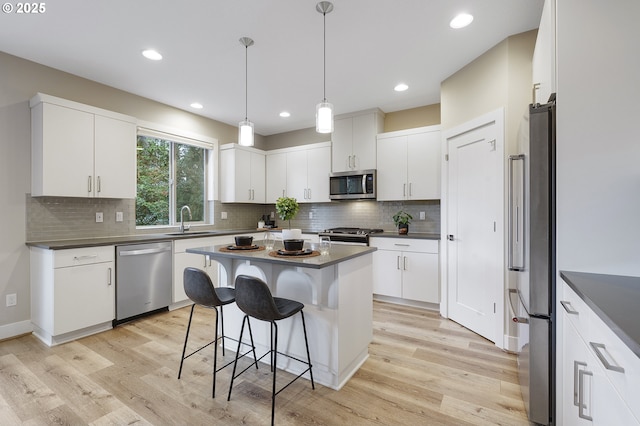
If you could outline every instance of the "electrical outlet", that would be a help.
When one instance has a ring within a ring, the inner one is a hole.
[[[270,212],[270,219],[273,219],[271,220],[275,219],[275,212],[271,211],[273,212]]]
[[[221,219],[227,219],[227,212],[221,212]]]
[[[123,222],[123,212],[116,212],[116,222]]]
[[[13,293],[15,294],[7,294],[6,297],[6,306],[8,307],[17,305],[17,294]]]
[[[313,219],[313,212],[310,211],[309,214],[309,219]]]
[[[420,221],[421,220],[425,220],[426,218],[425,212],[423,211],[422,210],[419,214]]]
[[[102,223],[103,221],[103,213],[101,212],[96,212],[96,223]]]

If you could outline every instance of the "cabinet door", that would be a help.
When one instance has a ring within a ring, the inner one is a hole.
[[[34,108],[32,116],[33,138],[32,155],[37,159],[32,166],[33,181],[32,186],[32,196],[55,196],[86,197],[91,196],[93,187],[94,163],[94,118],[93,114],[52,104],[42,103]]]
[[[250,172],[251,180],[250,184],[251,194],[251,202],[261,204],[265,203],[265,175],[266,171],[265,166],[265,155],[263,154],[252,152],[250,156]]]
[[[437,254],[428,253],[402,252],[401,267],[403,272],[402,283],[402,297],[407,299],[432,303],[440,303],[439,286],[439,263]]]
[[[399,298],[402,298],[402,281],[401,258],[402,254],[400,251],[378,250],[373,253],[373,293],[380,295]]]
[[[307,153],[303,150],[298,150],[287,153],[287,195],[296,199],[300,203],[307,202],[306,193],[307,195]]]
[[[134,123],[124,121],[96,115],[95,120],[95,152],[94,156],[95,164],[94,195],[98,197],[109,198],[127,198],[132,199],[136,197],[136,127]]]
[[[331,149],[328,147],[322,147],[307,150],[307,202],[330,202],[329,195],[329,180],[331,157]]]
[[[441,169],[440,164],[440,131],[435,132],[421,133],[408,135],[407,144],[407,198],[414,200],[423,200],[440,199],[440,173]]]
[[[377,114],[372,113],[353,117],[353,129],[352,136],[353,156],[354,160],[352,162],[355,170],[376,169],[376,139],[378,131],[377,120]]]
[[[377,141],[377,201],[389,201],[402,200],[406,199],[407,189],[407,136],[399,136],[395,137],[382,138]]]
[[[352,142],[353,138],[353,120],[350,116],[346,118],[338,119],[334,120],[334,131],[331,136],[332,140],[331,154],[332,158],[331,162],[332,172],[338,172],[352,170],[353,168],[353,160],[352,156],[353,152],[353,146]]]
[[[287,196],[287,153],[278,153],[266,155],[266,203],[275,203],[278,198]]]
[[[111,321],[115,318],[115,273],[114,262],[100,263],[54,269],[54,320],[53,335],[59,335],[91,326]]]

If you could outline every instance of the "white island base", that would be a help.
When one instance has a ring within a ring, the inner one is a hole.
[[[366,253],[357,257],[318,269],[301,266],[289,266],[258,259],[246,259],[220,258],[213,254],[211,258],[221,263],[221,285],[233,286],[236,275],[242,274],[261,278],[268,284],[274,296],[292,299],[304,303],[304,312],[314,379],[318,383],[336,390],[340,389],[368,358],[368,346],[372,339],[372,253]],[[292,317],[278,322],[278,350],[303,360],[307,360],[301,318],[297,313]],[[270,324],[262,321],[251,319],[254,340],[258,357],[269,350]],[[235,338],[239,336],[243,313],[233,304],[224,307],[225,323],[225,334]],[[305,365],[280,355],[277,364],[278,368],[297,374],[304,370]],[[248,342],[247,329],[243,340]],[[308,373],[304,377],[309,379]]]

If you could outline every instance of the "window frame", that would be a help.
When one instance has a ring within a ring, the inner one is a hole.
[[[170,158],[169,171],[169,224],[155,225],[136,225],[136,229],[171,228],[179,225],[179,214],[177,209],[176,174],[176,144],[190,145],[204,149],[205,174],[204,179],[204,204],[203,221],[188,221],[194,225],[214,225],[214,201],[217,195],[218,151],[219,145],[217,139],[154,123],[144,122],[139,121],[136,136],[136,145],[138,136],[144,136],[162,139],[170,142],[169,153]]]

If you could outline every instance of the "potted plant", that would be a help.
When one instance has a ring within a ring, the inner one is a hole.
[[[400,210],[393,216],[393,220],[398,230],[398,234],[407,234],[408,232],[410,221],[414,218],[410,214],[402,210]]]
[[[289,229],[281,231],[283,240],[288,239],[300,239],[302,235],[301,229],[291,229],[291,219],[293,219],[298,212],[300,207],[296,199],[292,197],[281,197],[276,200],[276,212],[281,220],[287,220],[289,223]]]

